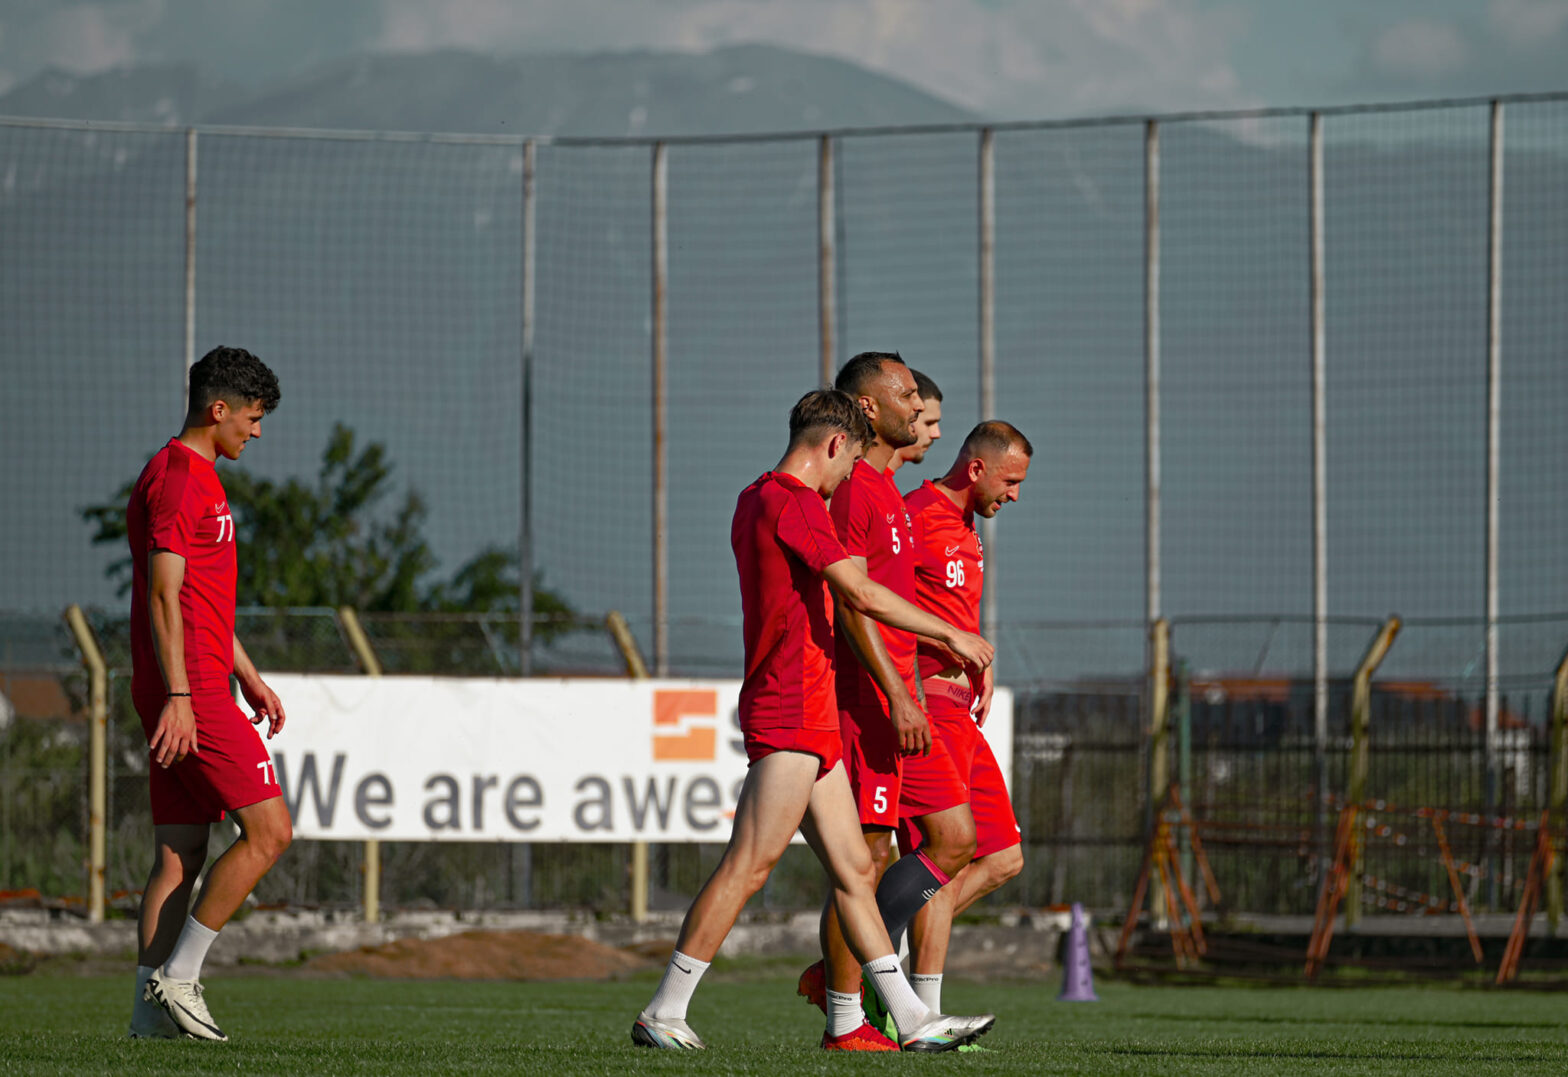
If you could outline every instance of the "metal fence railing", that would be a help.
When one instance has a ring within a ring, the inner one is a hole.
[[[1081,902],[1100,909],[1125,910],[1149,836],[1154,754],[1160,752],[1198,826],[1221,891],[1220,913],[1310,915],[1333,847],[1335,816],[1352,797],[1355,744],[1350,677],[1329,683],[1327,739],[1319,743],[1311,676],[1272,664],[1266,655],[1289,656],[1284,619],[1206,618],[1172,629],[1172,689],[1163,739],[1152,738],[1146,675],[1016,681],[1012,788],[1027,864],[1021,878],[986,901],[981,910]],[[1363,906],[1370,914],[1449,906],[1451,888],[1426,811],[1452,817],[1445,838],[1462,869],[1470,909],[1506,912],[1516,906],[1534,841],[1497,820],[1529,822],[1564,806],[1554,734],[1568,717],[1550,669],[1507,686],[1489,753],[1484,694],[1474,682],[1386,674],[1400,654],[1397,639],[1371,685],[1363,800],[1381,804],[1386,817],[1365,846]],[[53,718],[13,719],[0,744],[0,890],[34,888],[53,898],[79,903],[88,844],[87,723],[69,718],[87,706],[87,679],[58,665],[35,675],[60,684],[69,713]],[[382,856],[382,902],[389,907],[569,907],[611,912],[627,908],[631,860],[627,847],[610,845],[386,843]],[[109,661],[105,888],[110,906],[130,907],[144,874],[147,819],[145,739],[130,703],[122,620],[99,617],[94,624]],[[365,618],[372,649],[388,671],[510,677],[505,646],[517,630],[488,616]],[[240,618],[257,660],[295,658],[297,670],[357,674],[358,661],[334,610],[248,611]],[[356,842],[301,842],[263,882],[256,900],[291,905],[352,906],[363,901],[362,853]],[[719,846],[661,844],[648,859],[649,908],[681,908],[712,870]],[[769,910],[809,909],[822,899],[820,873],[809,853],[794,849],[761,898]],[[585,622],[557,638],[574,675],[622,675],[625,667],[602,627]],[[1215,634],[1273,633],[1260,662],[1238,671],[1214,672],[1195,663]],[[1139,634],[1136,626],[1034,624],[1016,629],[1092,647],[1107,634]],[[683,676],[708,675],[701,667],[674,671]]]

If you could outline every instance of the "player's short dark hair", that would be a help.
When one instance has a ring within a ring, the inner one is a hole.
[[[869,422],[855,400],[847,394],[835,389],[821,389],[808,392],[793,407],[789,415],[790,446],[819,441],[822,437],[841,432],[848,434],[850,442],[864,446],[871,444],[875,436]]]
[[[911,374],[915,382],[918,394],[924,402],[934,400],[939,402],[943,400],[943,394],[935,381],[921,371],[910,368]]]
[[[210,351],[192,366],[189,373],[189,400],[191,410],[203,410],[220,398],[232,406],[246,406],[258,402],[266,414],[272,412],[278,405],[281,395],[277,376],[259,358],[244,349],[221,346]]]
[[[1032,457],[1034,448],[1025,435],[1010,423],[998,420],[980,422],[966,437],[961,449],[961,458],[971,459],[984,455],[1000,455],[1015,447],[1022,451],[1026,457]]]
[[[867,386],[879,374],[886,363],[890,362],[907,365],[898,352],[868,352],[858,353],[841,367],[835,379],[835,388],[855,398],[863,395]]]

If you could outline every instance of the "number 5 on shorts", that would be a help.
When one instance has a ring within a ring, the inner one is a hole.
[[[888,805],[885,786],[880,786],[875,789],[873,800],[873,809],[878,814],[882,814],[886,813],[888,809]]]

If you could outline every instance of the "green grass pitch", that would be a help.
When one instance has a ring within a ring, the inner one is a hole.
[[[131,989],[129,978],[45,974],[0,978],[0,1074],[104,1073],[124,1077],[141,1073],[338,1074],[698,1074],[787,1075],[951,1069],[977,1074],[1419,1074],[1423,1077],[1568,1072],[1568,999],[1550,993],[1429,987],[1287,988],[1136,986],[1101,981],[1099,1003],[1057,1004],[1055,983],[951,983],[943,1000],[956,1012],[994,1011],[999,1025],[982,1041],[990,1053],[920,1057],[824,1054],[816,1046],[822,1022],[773,963],[764,968],[716,970],[700,988],[689,1019],[712,1048],[706,1053],[655,1052],[631,1046],[627,1029],[656,982],[649,976],[617,983],[530,983],[381,981],[256,974],[210,976],[207,999],[233,1040],[227,1044],[126,1041],[123,1036]]]

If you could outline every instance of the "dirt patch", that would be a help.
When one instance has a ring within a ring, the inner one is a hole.
[[[384,945],[314,957],[303,966],[313,972],[414,979],[609,980],[640,970],[659,967],[664,963],[634,950],[620,950],[576,936],[525,932],[481,932],[475,931],[434,939],[400,939]]]

